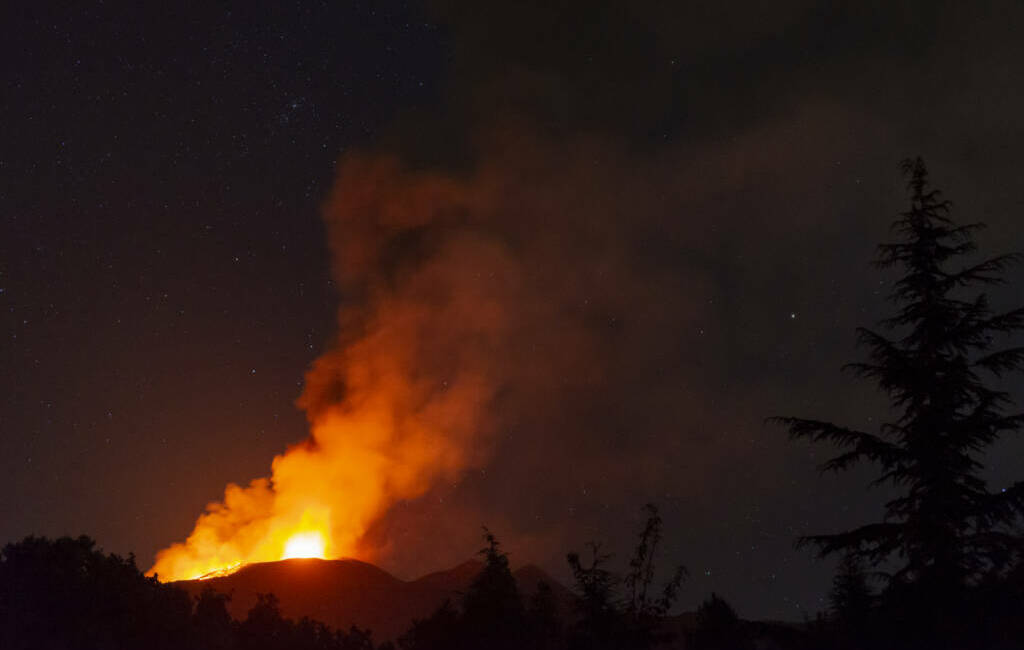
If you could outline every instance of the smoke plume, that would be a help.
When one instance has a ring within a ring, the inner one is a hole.
[[[621,502],[628,491],[641,503],[669,477],[697,486],[734,447],[706,448],[710,420],[720,425],[727,416],[708,413],[706,392],[720,385],[744,350],[722,343],[736,334],[714,327],[731,302],[717,303],[709,288],[717,271],[711,259],[744,255],[765,226],[750,222],[751,240],[723,239],[722,220],[749,218],[730,198],[708,195],[701,185],[757,182],[765,194],[786,169],[750,179],[749,163],[729,151],[687,156],[667,152],[665,160],[637,157],[607,141],[577,137],[569,143],[549,144],[516,127],[494,129],[474,143],[480,153],[468,169],[414,169],[393,155],[350,154],[341,161],[337,183],[324,211],[340,304],[336,344],[311,365],[299,403],[309,417],[310,437],[274,459],[271,476],[244,486],[229,485],[222,502],[210,504],[187,540],[161,552],[152,570],[167,578],[190,578],[245,563],[285,558],[289,539],[312,530],[324,536],[324,557],[353,556],[372,561],[386,559],[411,571],[431,568],[422,556],[445,557],[445,526],[460,527],[463,538],[480,523],[510,520],[509,537],[522,549],[564,547],[563,522],[551,514],[550,503],[572,503],[580,493],[600,502]],[[750,135],[770,145],[790,134],[783,128]],[[518,482],[532,485],[519,501],[501,492]],[[411,525],[417,551],[397,549],[396,537],[406,536]],[[674,427],[676,444],[667,450],[658,444],[665,427]],[[442,512],[426,512],[424,497],[442,506]]]

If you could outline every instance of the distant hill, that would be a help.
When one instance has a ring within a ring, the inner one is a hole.
[[[473,559],[450,569],[429,574],[412,581],[404,581],[371,564],[351,559],[328,560],[310,559],[290,559],[276,562],[249,564],[231,575],[200,580],[174,582],[194,596],[207,587],[231,596],[228,608],[233,617],[241,620],[255,603],[257,594],[274,593],[279,600],[283,616],[297,619],[307,616],[336,628],[347,629],[352,625],[371,629],[377,642],[396,638],[406,630],[414,619],[426,618],[449,597],[456,604],[484,565]],[[558,607],[567,611],[572,601],[572,593],[536,566],[527,565],[513,572],[521,591],[527,598],[536,591],[538,582],[543,581],[551,586]]]

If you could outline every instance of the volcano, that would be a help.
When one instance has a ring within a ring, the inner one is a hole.
[[[375,565],[352,559],[325,560],[308,558],[249,564],[228,575],[172,583],[196,597],[206,588],[231,596],[227,609],[235,619],[244,619],[259,594],[272,593],[278,598],[283,615],[297,620],[305,616],[344,631],[351,626],[372,630],[376,642],[394,639],[408,629],[413,620],[429,617],[447,598],[456,604],[483,567],[482,563],[472,559],[447,570],[432,573],[411,581],[401,580]],[[513,572],[521,594],[527,599],[536,592],[538,583],[543,581],[552,587],[557,608],[567,611],[573,597],[570,591],[536,566],[526,565]]]

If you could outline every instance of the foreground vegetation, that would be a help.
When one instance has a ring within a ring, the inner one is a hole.
[[[542,584],[529,599],[521,596],[498,541],[487,532],[482,571],[459,600],[445,602],[427,620],[415,621],[399,639],[376,644],[369,629],[335,630],[307,618],[296,621],[284,617],[273,594],[262,594],[243,620],[232,620],[227,609],[228,596],[208,590],[193,598],[181,589],[142,575],[132,559],[101,553],[89,537],[50,539],[31,537],[5,547],[0,562],[0,647],[12,650],[46,649],[313,650],[417,650],[524,649],[553,650],[679,648],[714,650],[941,647],[916,644],[901,621],[901,612],[876,609],[861,572],[839,574],[833,594],[834,610],[814,621],[791,625],[742,621],[726,601],[712,593],[695,614],[682,619],[668,614],[683,573],[677,570],[666,585],[652,591],[654,544],[650,543],[661,531],[653,508],[642,535],[626,576],[621,579],[606,568],[607,559],[597,548],[585,564],[573,553],[569,560],[575,575],[574,602],[568,612],[560,608],[549,585]],[[1024,635],[1024,575],[1001,583],[977,588],[974,605],[951,623],[973,639],[962,648],[1019,648]],[[917,629],[918,639],[927,638],[927,630]]]
[[[608,558],[595,543],[586,562],[575,552],[567,556],[575,579],[573,603],[559,603],[551,586],[540,582],[530,598],[523,598],[497,539],[485,528],[482,570],[457,601],[446,601],[427,619],[413,622],[401,637],[375,646],[370,630],[354,628],[342,632],[306,618],[296,621],[283,617],[276,597],[262,593],[244,620],[233,621],[226,608],[229,596],[206,590],[194,598],[178,587],[142,575],[133,559],[102,553],[89,537],[50,539],[32,537],[6,546],[0,556],[0,647],[13,650],[40,648],[89,650],[111,648],[255,650],[434,650],[477,649],[639,649],[659,647],[749,648],[754,636],[778,636],[798,643],[801,636],[794,627],[752,625],[741,621],[725,601],[714,595],[699,609],[692,627],[681,634],[669,614],[686,571],[678,566],[663,585],[655,586],[655,561],[663,525],[656,509],[650,505],[626,574],[621,578],[608,569]]]

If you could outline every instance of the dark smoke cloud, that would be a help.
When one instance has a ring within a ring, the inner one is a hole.
[[[829,571],[789,548],[797,533],[832,529],[874,514],[879,495],[862,493],[863,476],[819,480],[813,468],[823,451],[787,445],[781,432],[762,427],[762,418],[782,411],[824,415],[870,427],[882,404],[878,396],[838,375],[835,368],[854,357],[852,329],[881,315],[886,278],[869,272],[868,261],[903,197],[895,162],[918,151],[931,157],[938,184],[964,205],[977,205],[1007,241],[1021,243],[1020,226],[1001,216],[1022,199],[1007,190],[1019,168],[1006,151],[1023,140],[1013,118],[1022,96],[1003,85],[1019,76],[1020,46],[1005,37],[1000,4],[935,8],[929,3],[859,3],[836,7],[794,1],[760,9],[719,9],[717,3],[596,10],[589,4],[484,6],[447,3],[437,10],[454,37],[450,100],[430,111],[404,117],[378,150],[345,156],[326,219],[342,303],[340,349],[397,312],[424,320],[414,372],[440,387],[466,363],[494,383],[486,421],[469,441],[477,460],[420,498],[397,503],[365,538],[390,567],[407,576],[460,560],[476,549],[475,530],[484,522],[499,533],[517,561],[540,561],[558,572],[565,550],[601,538],[624,558],[639,505],[653,500],[666,510],[671,554],[690,565],[695,577],[685,596],[688,607],[713,588],[734,597],[745,614],[793,617],[819,606]],[[309,385],[301,404],[314,413],[344,396],[345,386],[329,378]],[[449,303],[463,289],[482,298]]]

